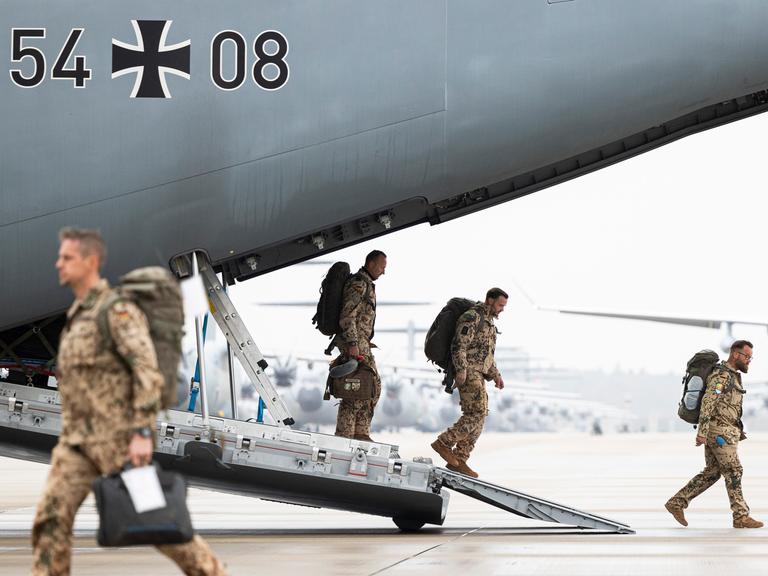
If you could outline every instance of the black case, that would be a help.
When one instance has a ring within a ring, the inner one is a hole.
[[[157,473],[167,504],[165,508],[145,512],[141,514],[136,513],[128,491],[119,473],[97,478],[92,484],[100,520],[97,541],[100,546],[111,547],[141,545],[176,544],[189,542],[193,538],[194,533],[189,513],[186,504],[186,482],[180,474],[163,470],[157,466]]]

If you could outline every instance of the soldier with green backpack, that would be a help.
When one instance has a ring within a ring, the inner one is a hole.
[[[753,344],[745,340],[738,340],[731,345],[729,357],[726,361],[718,363],[717,355],[711,351],[703,351],[697,354],[689,361],[686,374],[683,380],[684,394],[679,407],[679,416],[689,423],[698,423],[696,446],[705,445],[705,468],[666,502],[665,507],[682,526],[688,525],[684,512],[691,500],[705,491],[723,476],[731,506],[734,528],[761,528],[763,523],[751,517],[742,492],[742,480],[743,470],[737,454],[738,443],[746,439],[741,420],[743,396],[745,392],[739,372],[747,374],[752,357]]]
[[[121,287],[114,289],[99,274],[106,257],[106,245],[97,231],[67,228],[60,232],[60,249],[56,265],[61,285],[70,287],[76,299],[68,311],[58,350],[56,373],[61,400],[62,430],[51,459],[51,465],[43,495],[39,501],[32,529],[34,555],[33,576],[70,574],[73,523],[77,511],[90,491],[92,481],[99,476],[119,471],[128,461],[135,466],[148,465],[152,458],[158,409],[173,403],[183,316],[180,293],[175,279],[164,269],[140,269],[126,276]],[[188,575],[219,576],[226,574],[224,567],[202,538],[196,536],[186,544],[158,545],[159,551],[169,557]],[[166,375],[172,375],[170,386]]]

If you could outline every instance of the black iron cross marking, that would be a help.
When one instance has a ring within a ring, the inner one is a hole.
[[[148,98],[172,98],[166,83],[166,72],[189,79],[190,63],[190,40],[169,46],[165,44],[172,21],[131,20],[136,35],[137,45],[126,44],[113,38],[112,45],[112,78],[136,72],[136,78],[131,97]]]

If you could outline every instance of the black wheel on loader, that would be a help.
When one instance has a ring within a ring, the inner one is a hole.
[[[419,530],[424,526],[424,522],[419,521],[407,518],[399,517],[394,517],[392,520],[401,531],[406,532],[415,532]]]

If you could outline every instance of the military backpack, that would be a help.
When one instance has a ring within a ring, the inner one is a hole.
[[[344,288],[348,280],[354,278],[357,274],[352,274],[348,263],[339,261],[333,264],[327,273],[321,284],[320,295],[315,315],[312,319],[313,325],[323,334],[331,338],[340,332],[339,322],[343,301]],[[327,355],[331,354],[333,343],[324,351]],[[369,297],[367,291],[365,297]]]
[[[687,363],[686,372],[682,379],[683,392],[678,409],[678,416],[687,423],[697,425],[699,418],[702,400],[706,391],[707,380],[719,363],[719,357],[717,353],[711,350],[702,350],[694,355]]]
[[[456,297],[450,299],[436,317],[426,335],[424,346],[424,351],[427,358],[445,371],[449,370],[452,366],[451,346],[459,317],[465,312],[477,304],[474,300]]]
[[[113,295],[109,297],[98,312],[97,323],[102,337],[109,347],[119,356],[108,325],[107,311],[119,301],[130,301],[139,307],[146,316],[158,363],[158,367],[164,378],[165,383],[162,394],[161,409],[174,408],[178,402],[177,393],[177,370],[181,358],[184,318],[182,297],[178,281],[166,270],[160,267],[146,267],[133,270],[120,278],[120,284],[115,287]]]

